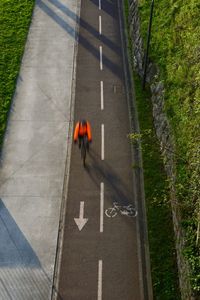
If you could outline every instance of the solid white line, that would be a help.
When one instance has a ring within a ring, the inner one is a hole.
[[[99,10],[101,10],[101,0],[99,0]]]
[[[97,299],[100,300],[102,300],[102,276],[103,264],[102,260],[99,260],[98,267],[98,295]]]
[[[99,16],[99,33],[101,36],[102,32],[102,27],[101,16]]]
[[[102,124],[101,127],[101,134],[102,138],[101,149],[101,159],[104,160],[104,155],[105,157],[104,150],[104,124]]]
[[[105,109],[104,108],[104,92],[103,85],[103,81],[100,82],[101,88],[101,110]]]
[[[102,54],[102,46],[99,47],[100,53],[100,70],[104,69],[103,68]]]
[[[101,234],[103,232],[104,218],[103,219],[104,215],[104,184],[105,183],[101,182],[100,187],[100,230]]]

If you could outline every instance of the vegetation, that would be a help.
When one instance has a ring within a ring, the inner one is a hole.
[[[180,299],[180,295],[178,285],[178,278],[176,262],[176,255],[171,210],[171,206],[169,202],[169,197],[168,184],[161,157],[159,144],[154,130],[152,114],[152,107],[150,97],[150,92],[144,92],[141,87],[141,82],[137,75],[133,73],[135,88],[137,109],[139,118],[140,128],[140,134],[130,133],[130,137],[134,142],[141,138],[144,173],[145,193],[147,213],[148,229],[150,251],[151,265],[154,299],[167,300]],[[129,37],[129,50],[130,60],[133,66],[132,47],[132,43]],[[125,13],[128,18],[128,0],[125,0]]]
[[[144,171],[145,193],[147,211],[148,231],[150,246],[150,251],[154,299],[166,300],[173,299],[180,300],[180,296],[178,286],[178,278],[176,262],[176,256],[174,236],[171,211],[171,206],[169,200],[169,193],[167,180],[163,166],[163,162],[161,157],[159,144],[154,130],[150,97],[150,93],[142,91],[140,79],[134,74],[137,108],[139,117],[142,146],[142,150]]]
[[[0,109],[0,147],[3,140],[3,135],[5,131],[8,113],[11,103],[12,98],[15,88],[16,81],[20,66],[22,55],[23,55],[24,47],[34,4],[35,0],[0,0],[0,22],[1,26],[0,43]]]
[[[177,196],[182,215],[182,223],[185,233],[185,249],[184,253],[190,265],[191,271],[191,284],[195,295],[200,295],[200,251],[199,247],[200,197],[200,96],[200,49],[199,44],[200,28],[199,15],[200,5],[199,0],[172,0],[168,1],[164,0],[156,1],[155,5],[152,28],[151,45],[151,58],[158,64],[161,71],[161,79],[164,83],[166,89],[165,94],[166,111],[168,115],[175,139],[176,144],[177,160]],[[146,37],[149,16],[150,2],[144,0],[140,0],[140,11],[143,36]]]

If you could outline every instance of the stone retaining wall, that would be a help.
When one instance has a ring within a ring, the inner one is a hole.
[[[159,81],[159,69],[151,62],[149,62],[146,79],[150,87],[152,95],[151,100],[152,100],[154,124],[157,136],[160,142],[161,150],[167,175],[171,184],[171,203],[175,236],[176,240],[177,262],[179,273],[179,280],[182,298],[184,300],[192,300],[190,283],[189,282],[189,267],[182,254],[184,242],[183,235],[180,224],[180,215],[179,208],[176,197],[175,184],[176,177],[175,168],[175,156],[174,158],[175,149],[172,135],[170,130],[170,126],[164,108],[164,96],[165,88],[162,82]],[[143,41],[140,32],[140,21],[138,9],[138,0],[129,0],[129,27],[131,37],[133,42],[133,46],[134,68],[141,78],[143,77],[144,53]]]

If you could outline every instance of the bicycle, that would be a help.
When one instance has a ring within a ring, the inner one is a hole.
[[[130,204],[126,206],[122,205],[120,205],[116,202],[113,202],[113,207],[106,209],[105,212],[106,216],[112,218],[116,216],[118,212],[120,212],[122,216],[123,215],[130,217],[136,217],[137,215],[137,210],[134,208],[132,204]]]
[[[83,165],[85,168],[86,164],[86,154],[89,149],[88,141],[87,136],[88,135],[84,135],[81,139],[80,141],[81,143],[81,148],[80,146],[81,150],[81,158],[83,161]]]

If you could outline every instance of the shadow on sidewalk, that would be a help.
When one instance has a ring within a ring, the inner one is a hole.
[[[1,198],[0,200],[0,299],[47,299],[51,289],[52,285],[51,279],[48,276],[42,266],[36,254],[30,244],[5,205]]]
[[[0,264],[1,268],[4,267],[13,267],[21,265],[21,266],[25,267],[27,266],[33,268],[40,268],[41,266],[40,262],[38,258],[29,243],[20,229],[6,207],[0,198],[0,220],[1,224],[0,229]],[[6,249],[6,254],[5,252]]]

